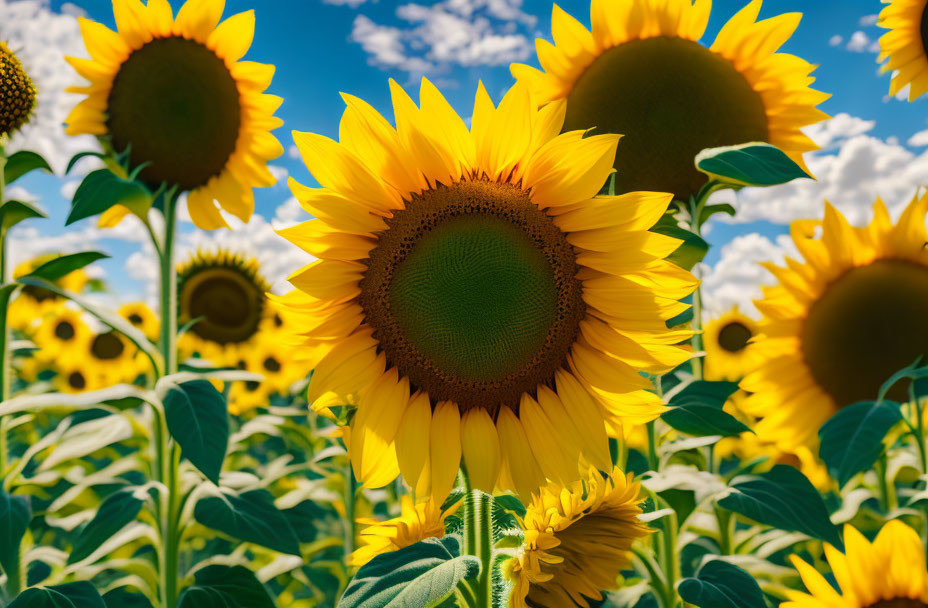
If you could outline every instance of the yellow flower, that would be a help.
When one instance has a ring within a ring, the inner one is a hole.
[[[609,477],[593,469],[584,481],[564,486],[553,484],[543,488],[528,505],[522,524],[525,532],[523,551],[519,557],[511,559],[505,566],[507,576],[513,583],[510,599],[510,608],[571,607],[590,608],[589,600],[602,600],[600,591],[618,589],[619,572],[630,564],[630,549],[634,541],[649,534],[649,529],[638,519],[641,512],[640,485],[616,468]]]
[[[66,58],[80,75],[91,83],[68,91],[87,95],[66,118],[68,135],[90,134],[105,137],[116,152],[131,150],[132,167],[142,167],[140,178],[154,185],[167,184],[188,192],[187,206],[192,219],[199,228],[212,229],[227,226],[219,208],[247,222],[254,209],[253,187],[266,187],[276,183],[266,164],[283,153],[282,145],[269,132],[283,124],[273,115],[283,100],[263,93],[270,84],[275,66],[242,60],[254,37],[254,11],[242,12],[219,23],[225,0],[187,0],[174,19],[168,0],[149,0],[146,6],[138,0],[112,0],[117,31],[79,16],[78,20],[90,59]]]
[[[86,355],[83,349],[89,339],[92,332],[80,312],[59,302],[56,311],[41,318],[40,323],[35,331],[34,341],[38,349],[33,356],[40,361],[57,365],[68,365],[76,363],[86,364]]]
[[[762,440],[772,442],[788,452],[801,445],[816,446],[818,428],[843,406],[877,398],[880,387],[892,374],[928,353],[928,318],[923,307],[928,298],[928,232],[925,225],[928,197],[913,200],[894,226],[882,201],[875,202],[873,221],[865,228],[853,228],[835,208],[826,203],[824,220],[802,220],[791,224],[792,238],[805,262],[788,259],[786,268],[765,264],[780,284],[766,289],[757,307],[763,315],[759,337],[753,345],[762,362],[740,385],[751,394],[744,403],[746,412],[762,418],[755,429]],[[907,385],[899,383],[889,392],[888,398],[901,402],[907,401]]]
[[[10,134],[21,128],[28,120],[35,106],[36,98],[36,89],[19,60],[4,42],[0,40],[0,138]]]
[[[280,328],[274,328],[273,315],[269,315],[259,336],[237,350],[238,360],[229,364],[244,370],[264,376],[261,381],[236,382],[231,387],[229,397],[229,410],[232,414],[241,415],[258,407],[267,406],[271,395],[287,395],[292,385],[307,375],[309,371],[302,362],[298,360],[292,347],[287,344],[287,340]]]
[[[656,418],[665,408],[639,370],[661,374],[689,358],[689,351],[677,345],[689,332],[668,330],[664,321],[688,307],[677,300],[694,291],[696,279],[664,259],[680,241],[648,231],[669,207],[669,194],[635,193],[614,197],[596,196],[610,173],[618,135],[584,136],[579,130],[560,135],[565,104],[553,103],[539,111],[526,86],[516,85],[496,108],[481,84],[469,130],[433,84],[423,79],[419,106],[391,80],[396,129],[364,101],[347,95],[338,143],[318,134],[296,133],[294,138],[306,164],[323,187],[315,190],[290,181],[295,196],[316,219],[282,231],[282,235],[320,259],[289,277],[297,289],[279,299],[303,341],[298,351],[314,370],[307,395],[315,410],[326,413],[334,406],[354,406],[350,454],[357,477],[368,487],[380,487],[402,474],[418,496],[448,496],[462,461],[474,486],[485,491],[512,489],[526,497],[548,478],[567,483],[580,477],[580,459],[608,468],[607,423],[614,434],[624,421],[638,424]]]
[[[592,33],[555,4],[552,22],[554,44],[540,39],[535,43],[542,71],[522,64],[512,64],[512,73],[521,82],[531,83],[541,102],[567,100],[565,131],[594,128],[594,133],[624,133],[615,160],[617,192],[644,190],[672,192],[678,200],[688,201],[706,181],[706,176],[695,169],[694,158],[702,149],[759,141],[773,143],[803,167],[802,153],[818,148],[800,129],[828,117],[815,107],[829,96],[809,88],[815,66],[795,56],[777,52],[797,28],[802,14],[791,13],[756,22],[762,1],[753,0],[724,26],[708,49],[698,42],[706,30],[712,0],[591,0]]]
[[[705,353],[704,365],[705,379],[715,381],[721,380],[737,381],[756,368],[758,361],[754,347],[750,342],[757,333],[757,325],[755,321],[742,313],[736,307],[706,324],[704,328],[703,343]]]
[[[840,589],[836,590],[817,570],[797,556],[791,556],[792,563],[798,571],[809,593],[787,590],[789,600],[780,605],[784,608],[920,608],[928,603],[928,577],[924,547],[917,533],[899,520],[891,520],[883,526],[872,544],[859,531],[847,524],[844,528],[845,555],[830,545],[825,543],[825,553],[835,579]]]
[[[151,341],[159,340],[160,322],[157,316],[144,302],[133,302],[122,305],[118,311],[119,315],[144,334]]]
[[[352,553],[349,559],[349,565],[362,566],[378,555],[398,550],[429,538],[443,538],[445,534],[445,519],[456,511],[460,505],[460,500],[446,511],[442,512],[440,504],[431,499],[415,504],[410,496],[403,495],[401,499],[401,513],[398,517],[384,521],[365,518],[356,519],[358,523],[367,526],[360,533],[360,540],[365,544]]]
[[[109,375],[100,373],[89,365],[75,362],[70,362],[57,367],[55,376],[52,383],[57,392],[66,393],[80,393],[103,389],[120,381],[109,382]]]
[[[133,383],[141,371],[143,365],[139,358],[138,349],[120,333],[110,330],[92,336],[86,343],[85,357],[89,355],[85,360],[82,367],[90,384],[93,379],[102,378],[101,385],[106,386],[121,383]]]
[[[64,300],[52,291],[39,287],[25,285],[11,302],[8,313],[8,324],[11,329],[31,335],[44,317],[58,312]],[[90,282],[85,270],[81,269],[70,273],[55,282],[55,285],[65,290],[77,293],[81,292]],[[13,278],[19,278],[30,273],[42,265],[60,256],[59,254],[42,255],[17,265],[13,272]]]
[[[891,80],[889,94],[895,97],[907,84],[909,87],[908,100],[913,101],[928,90],[928,59],[924,38],[926,31],[926,0],[883,0],[889,4],[881,11],[877,24],[890,31],[882,36],[879,40],[881,51],[877,61],[882,63],[881,72],[893,71],[893,75]]]

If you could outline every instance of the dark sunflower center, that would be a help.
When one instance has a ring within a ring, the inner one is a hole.
[[[59,299],[59,296],[51,290],[41,287],[29,285],[22,288],[22,293],[30,297],[38,302],[51,301]]]
[[[246,341],[256,333],[259,325],[264,304],[264,294],[250,279],[234,269],[220,268],[211,268],[201,271],[185,281],[182,288],[181,299],[184,322],[199,318],[190,331],[202,338],[219,344],[238,343]]]
[[[107,360],[115,359],[122,355],[125,347],[121,339],[116,336],[113,332],[106,333],[97,335],[92,342],[91,347],[91,352],[96,359]]]
[[[67,378],[68,385],[73,389],[77,390],[81,390],[86,388],[86,380],[83,374],[76,371],[69,374]]]
[[[706,176],[695,169],[694,158],[702,149],[751,142],[768,140],[767,116],[762,99],[730,61],[695,42],[678,38],[658,37],[628,42],[608,50],[593,62],[575,84],[569,96],[564,131],[595,128],[594,132],[623,134],[616,155],[616,192],[647,191],[672,192],[678,200],[687,201],[706,182]]]
[[[131,324],[135,326],[139,326],[143,324],[143,319],[138,313],[134,313],[129,315],[128,320]]]
[[[880,387],[893,373],[914,362],[917,357],[928,354],[928,317],[925,313],[925,304],[928,300],[928,268],[915,263],[901,260],[881,260],[848,271],[829,285],[823,295],[811,307],[801,333],[801,345],[803,357],[818,385],[831,396],[839,407],[877,398]],[[906,401],[908,386],[898,382],[887,397],[897,401]]]
[[[241,118],[241,112],[238,88],[224,61],[211,50],[198,42],[178,37],[156,38],[131,54],[118,71],[109,96],[107,126],[115,149],[121,152],[131,145],[131,160],[133,164],[151,163],[140,173],[142,179],[153,184],[177,185],[183,190],[191,190],[205,184],[211,177],[219,174],[235,149]]]
[[[749,341],[753,336],[751,330],[746,326],[739,322],[733,322],[725,325],[718,334],[718,342],[720,347],[728,352],[737,353],[747,347]]]
[[[886,599],[878,601],[864,608],[928,608],[928,604],[926,604],[920,600],[906,597],[900,597],[898,598]]]
[[[75,335],[75,330],[73,325],[67,321],[62,321],[57,323],[54,329],[54,334],[56,338],[65,341],[72,339]]]
[[[25,124],[35,105],[36,99],[36,89],[31,81],[24,71],[21,63],[18,58],[3,45],[0,49],[0,137],[17,130]]]
[[[256,381],[246,381],[245,383],[245,387],[246,391],[251,392],[257,391],[260,386],[260,383]]]
[[[507,184],[465,181],[414,196],[404,210],[395,213],[371,254],[361,286],[360,302],[389,361],[417,387],[425,389],[433,400],[452,400],[463,409],[481,406],[495,412],[501,404],[516,407],[521,395],[550,380],[575,340],[584,309],[574,250],[557,227],[531,201],[527,192]]]
[[[266,371],[273,372],[277,372],[281,370],[281,366],[280,362],[276,359],[272,357],[268,357],[263,361],[263,365]]]
[[[920,23],[920,38],[923,50],[928,54],[928,3],[923,7]]]

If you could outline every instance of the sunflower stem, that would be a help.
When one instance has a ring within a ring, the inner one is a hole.
[[[694,333],[691,340],[694,356],[691,360],[693,374],[695,381],[704,379],[703,361],[700,354],[703,350],[701,283],[697,285],[692,297],[693,302],[692,306],[693,314],[692,326]],[[699,198],[691,198],[689,211],[690,221],[690,230],[697,236],[701,237],[700,215],[712,191],[700,192]]]
[[[10,397],[10,379],[8,311],[8,306],[3,306],[3,314],[0,320],[0,404]],[[7,465],[8,451],[6,421],[6,417],[0,416],[0,481],[4,478]],[[0,227],[0,285],[5,284],[7,280],[7,254],[6,231]],[[0,139],[0,206],[5,202],[5,172],[6,158],[3,139]]]
[[[347,469],[345,477],[345,504],[344,547],[345,561],[349,560],[354,551],[355,535],[355,515],[357,484],[350,461],[347,464]]]
[[[913,425],[909,423],[916,440],[916,444],[919,456],[920,470],[921,474],[925,481],[926,487],[928,487],[928,455],[926,452],[923,413],[923,405],[919,399],[915,392],[915,382],[909,384],[909,402],[914,410],[915,420]],[[922,540],[928,554],[928,506],[922,501],[921,503],[923,514]]]
[[[477,580],[470,583],[475,596],[477,608],[493,608],[493,591],[492,587],[494,558],[493,553],[493,534],[492,497],[478,490],[472,489],[466,475],[464,475],[468,496],[465,514],[464,554],[478,557],[481,565]]]

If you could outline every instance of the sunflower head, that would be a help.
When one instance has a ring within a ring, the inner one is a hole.
[[[877,61],[883,64],[880,71],[893,73],[890,85],[889,95],[895,96],[909,85],[908,100],[913,101],[928,91],[928,3],[924,0],[884,0],[888,5],[881,11],[877,23],[881,27],[890,30],[879,39],[881,51]]]
[[[160,322],[157,316],[145,302],[131,302],[121,306],[118,311],[119,315],[151,340],[157,340],[160,330]]]
[[[90,59],[68,57],[69,62],[90,85],[68,89],[87,96],[67,118],[68,133],[101,135],[118,154],[129,150],[132,167],[141,167],[140,178],[154,185],[166,184],[188,192],[188,208],[195,225],[207,229],[226,226],[219,207],[247,222],[254,208],[252,188],[272,185],[275,181],[266,164],[283,153],[281,144],[269,133],[283,123],[272,115],[282,102],[279,98],[263,94],[275,72],[273,66],[241,61],[254,36],[254,11],[247,11],[220,22],[225,0],[187,0],[174,19],[168,0],[150,0],[146,5],[137,0],[113,0],[117,32],[85,18],[78,18]]]
[[[0,41],[0,138],[18,130],[27,123],[36,103],[36,88],[25,71],[20,61],[4,42]]]
[[[565,486],[554,484],[542,488],[528,505],[522,524],[526,535],[521,555],[507,562],[505,570],[513,584],[510,600],[512,608],[541,608],[555,606],[575,606],[589,608],[591,600],[602,600],[601,590],[617,589],[619,572],[631,562],[630,549],[635,540],[648,535],[649,529],[638,518],[641,513],[640,485],[632,481],[633,477],[615,468],[609,476],[592,469],[585,479]]]
[[[815,445],[817,429],[839,409],[860,401],[875,401],[882,384],[893,374],[928,352],[928,318],[924,313],[924,302],[928,300],[928,232],[925,225],[928,196],[911,201],[894,226],[882,201],[875,203],[873,221],[865,228],[855,228],[834,208],[826,203],[824,221],[795,221],[791,228],[793,240],[805,261],[787,259],[786,267],[766,265],[780,283],[764,290],[764,298],[756,303],[763,317],[754,347],[761,363],[740,385],[752,394],[745,403],[746,411],[763,418],[756,429],[760,436],[787,449],[799,445]],[[908,401],[908,386],[898,382],[886,397],[899,402]]]
[[[703,344],[706,352],[705,361],[705,375],[707,380],[719,380],[738,381],[750,372],[757,361],[751,342],[757,334],[757,324],[755,320],[742,313],[736,307],[704,325]]]
[[[592,129],[594,133],[624,133],[615,158],[617,192],[644,190],[672,192],[677,200],[688,201],[707,180],[694,166],[695,156],[703,149],[760,141],[776,145],[802,165],[802,153],[817,148],[800,130],[827,117],[815,107],[829,96],[808,88],[814,66],[792,55],[777,53],[799,24],[800,14],[787,14],[757,22],[761,1],[754,0],[725,25],[710,48],[699,43],[708,22],[711,5],[709,0],[591,0],[592,32],[555,5],[552,23],[555,44],[539,39],[536,44],[542,71],[522,64],[512,64],[513,76],[533,87],[542,103],[565,99],[568,107],[563,130]]]
[[[92,332],[80,312],[61,303],[54,311],[42,317],[34,336],[34,341],[38,349],[33,355],[40,360],[57,364],[62,364],[66,361],[80,361],[86,342],[90,337]]]
[[[350,566],[362,566],[378,555],[398,550],[429,538],[443,538],[445,534],[445,519],[456,512],[461,503],[461,500],[442,512],[441,506],[432,499],[415,504],[410,496],[404,494],[401,498],[401,513],[397,517],[383,521],[365,518],[358,518],[357,523],[367,526],[360,532],[360,540],[364,545],[353,552],[349,559]]]

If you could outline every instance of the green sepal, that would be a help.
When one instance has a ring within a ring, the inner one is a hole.
[[[812,178],[807,172],[777,147],[763,142],[753,142],[739,145],[707,149],[702,151],[696,156],[695,163],[698,170],[706,174],[711,180],[715,180],[728,187],[740,188],[746,186],[772,186],[786,183],[799,178]]]

